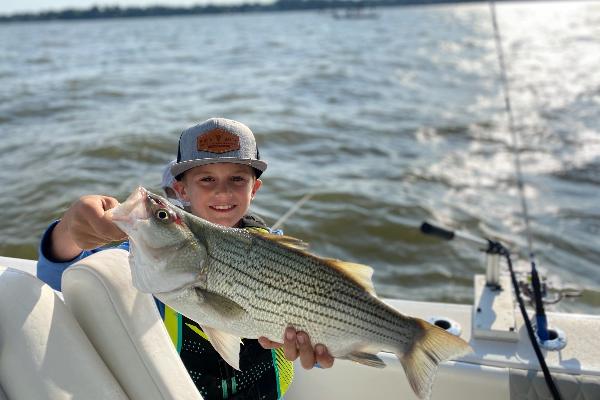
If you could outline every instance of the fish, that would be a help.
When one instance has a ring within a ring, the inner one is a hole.
[[[195,321],[201,326],[215,349],[227,363],[239,371],[239,354],[241,338],[253,339],[262,336],[279,343],[286,327],[291,326],[310,335],[312,343],[324,344],[332,356],[377,368],[385,368],[385,363],[377,354],[381,351],[394,353],[403,367],[411,387],[419,399],[429,398],[439,362],[459,357],[473,351],[465,341],[421,319],[404,315],[377,297],[372,281],[373,270],[370,266],[321,257],[309,252],[306,243],[293,237],[216,225],[172,205],[164,198],[138,186],[124,202],[112,210],[112,221],[128,235],[130,243],[129,263],[132,273],[132,284],[141,292],[149,293],[178,312]]]

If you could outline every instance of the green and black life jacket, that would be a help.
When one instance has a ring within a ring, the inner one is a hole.
[[[234,369],[226,363],[214,349],[200,326],[195,322],[178,313],[167,305],[160,304],[161,314],[168,332],[188,372],[203,398],[207,400],[219,399],[242,400],[273,400],[282,398],[292,381],[294,372],[292,363],[284,357],[283,349],[265,350],[256,339],[242,339],[243,344],[240,348],[240,372]],[[248,214],[242,220],[242,227],[246,229],[256,229],[269,232],[264,222],[259,218]]]

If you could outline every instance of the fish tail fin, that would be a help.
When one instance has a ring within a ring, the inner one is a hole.
[[[449,333],[442,329],[426,322],[420,319],[415,318],[416,330],[415,340],[408,349],[402,354],[397,354],[413,390],[418,397],[422,399],[429,399],[433,382],[439,363],[446,360],[467,354],[472,351],[471,347],[462,339]]]

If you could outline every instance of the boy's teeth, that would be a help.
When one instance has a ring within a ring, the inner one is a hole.
[[[233,208],[233,206],[231,205],[227,205],[219,206],[221,205],[216,205],[212,207],[219,210],[225,210]]]

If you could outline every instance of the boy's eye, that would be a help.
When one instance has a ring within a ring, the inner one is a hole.
[[[214,178],[207,176],[208,177],[203,177],[199,180],[202,182],[210,182],[214,181]]]
[[[241,182],[245,181],[245,178],[241,176],[233,176],[231,179],[232,181],[237,182]]]

